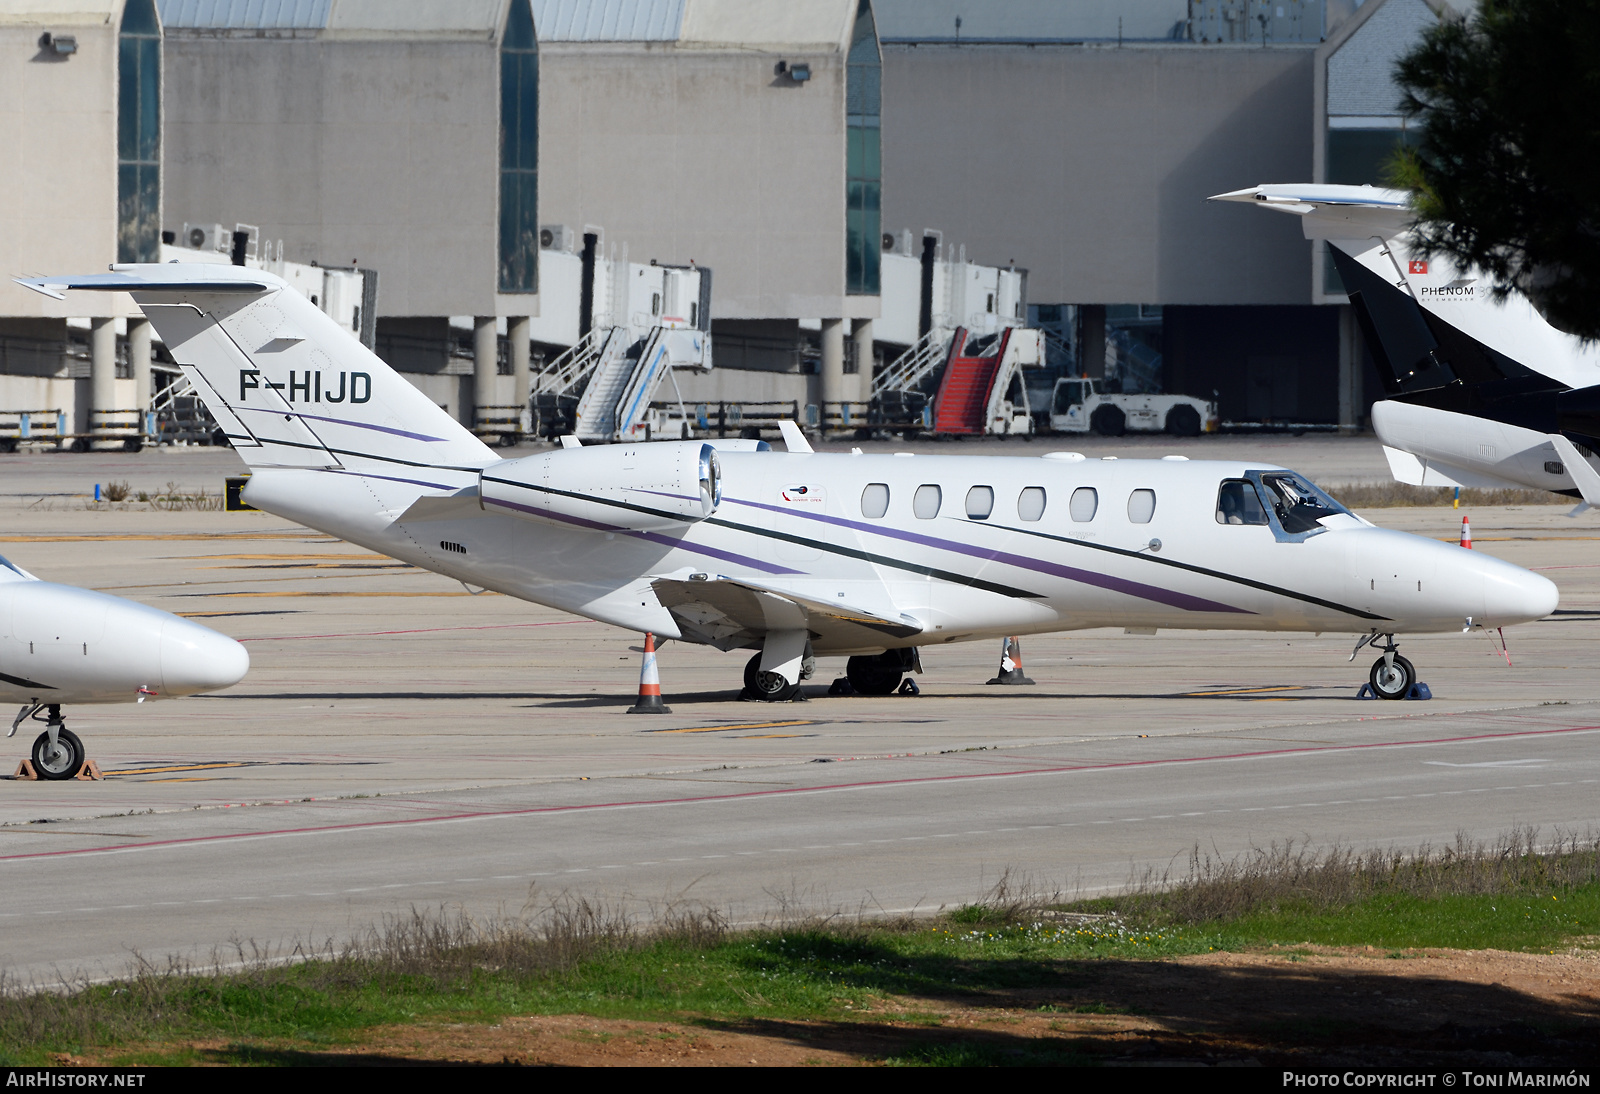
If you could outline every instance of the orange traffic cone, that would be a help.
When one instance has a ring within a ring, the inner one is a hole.
[[[1472,545],[1470,524],[1467,516],[1463,515],[1459,546],[1466,549],[1472,549]]]
[[[671,713],[671,709],[662,703],[653,633],[646,632],[638,696],[636,704],[628,709],[625,713],[634,714],[660,714]]]
[[[1022,658],[1020,648],[1020,639],[1016,637],[1008,637],[1003,644],[999,671],[997,676],[986,682],[992,685],[1033,685],[1035,681],[1025,676],[1022,670]]]

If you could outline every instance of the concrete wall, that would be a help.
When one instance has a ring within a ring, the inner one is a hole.
[[[626,240],[632,261],[695,262],[715,269],[714,317],[740,319],[876,315],[878,298],[845,296],[845,142],[843,55],[695,49],[671,46],[557,42],[541,46],[540,222],[569,224],[580,236],[586,224],[603,226],[607,248]],[[779,59],[809,61],[813,77],[803,85],[773,73]]]
[[[130,309],[107,294],[81,294],[71,302],[73,310],[11,282],[11,277],[28,274],[94,272],[116,258],[116,10],[109,8],[91,22],[87,12],[18,23],[0,19],[0,217],[0,316],[125,315]],[[44,51],[37,42],[44,31],[77,36],[78,51],[68,57]]]
[[[530,314],[529,296],[497,296],[498,54],[493,41],[419,41],[285,40],[187,36],[170,31],[165,40],[166,92],[163,228],[177,230],[185,223],[257,224],[264,239],[283,239],[289,261],[351,264],[380,271],[379,315]]]
[[[1187,45],[1120,49],[1076,46],[884,46],[884,231],[942,229],[947,242],[964,243],[971,261],[1028,268],[1030,301],[1053,303],[1288,304],[1310,301],[1309,246],[1291,217],[1275,222],[1244,206],[1204,201],[1210,195],[1259,183],[1311,179],[1313,52],[1309,49]]]

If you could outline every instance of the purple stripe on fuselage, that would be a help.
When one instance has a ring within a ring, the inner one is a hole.
[[[375,424],[334,418],[292,411],[288,412],[298,418],[343,425],[377,431],[410,439],[443,443],[446,439]],[[252,411],[277,415],[282,415],[284,411],[256,407],[234,406],[235,410]]]
[[[593,530],[625,535],[681,550],[747,566],[768,573],[779,575],[797,575],[805,572],[771,564],[752,557],[702,545],[687,543],[680,539],[656,533],[628,529],[582,518],[556,513],[517,503],[487,497],[482,499],[485,505],[492,505],[525,512],[538,517]]]
[[[385,481],[397,482],[431,488],[446,490],[455,490],[460,489],[460,484],[443,484],[390,476],[378,475],[344,469],[326,469],[331,473],[358,477],[379,479]]]
[[[1109,575],[990,548],[984,548],[936,537],[821,514],[800,512],[790,508],[732,498],[726,498],[733,503],[914,543],[1084,583],[1190,611],[1250,614],[1255,612],[1200,597]]]

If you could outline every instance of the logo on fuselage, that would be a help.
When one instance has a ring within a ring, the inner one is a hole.
[[[822,487],[815,485],[796,484],[784,487],[780,493],[781,501],[792,504],[806,504],[819,505],[824,503],[824,492]]]
[[[246,402],[250,391],[265,389],[282,392],[287,402],[324,403],[365,403],[371,399],[371,376],[364,372],[339,372],[336,392],[331,379],[325,386],[321,370],[289,371],[287,384],[263,380],[260,370],[240,369],[239,374],[239,402]]]

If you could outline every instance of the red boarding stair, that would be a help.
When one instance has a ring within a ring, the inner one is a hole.
[[[952,337],[950,354],[943,372],[936,400],[933,432],[940,434],[984,434],[987,426],[986,416],[992,388],[1011,334],[1010,328],[1003,331],[999,340],[990,346],[990,352],[980,356],[965,356],[960,351],[965,349],[969,338],[967,328],[958,328]]]

